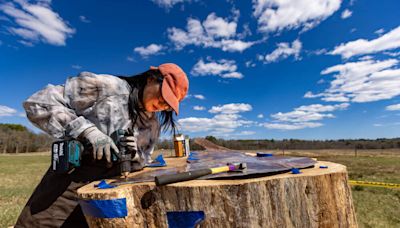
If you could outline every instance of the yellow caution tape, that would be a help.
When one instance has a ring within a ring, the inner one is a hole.
[[[361,181],[349,180],[349,182],[351,185],[368,186],[377,187],[394,188],[400,188],[400,184],[392,183],[375,182],[367,181]]]

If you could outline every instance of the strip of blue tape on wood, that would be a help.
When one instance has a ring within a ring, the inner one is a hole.
[[[205,213],[202,211],[175,211],[171,212],[167,212],[167,216],[168,226],[170,228],[194,228],[194,227],[205,219]]]
[[[166,161],[164,159],[162,154],[161,154],[157,156],[152,163],[148,164],[147,167],[162,167],[167,166]]]
[[[198,152],[191,151],[193,152],[190,152],[188,157],[187,160],[190,164],[191,161],[195,161],[199,160],[197,153]]]
[[[127,213],[126,198],[117,198],[119,199],[99,200],[79,200],[79,203],[81,207],[84,214],[90,216],[98,218],[122,218],[127,216]]]
[[[101,180],[99,184],[98,184],[94,186],[100,189],[106,189],[113,188],[116,186],[109,185],[105,180]]]
[[[300,174],[301,173],[300,169],[296,168],[292,168],[291,171],[292,174]]]
[[[257,152],[257,157],[270,157],[274,155],[271,153],[261,152]]]

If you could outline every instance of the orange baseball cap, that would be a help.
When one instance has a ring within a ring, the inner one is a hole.
[[[164,99],[171,107],[176,113],[178,116],[179,112],[179,103],[186,95],[188,90],[189,84],[188,79],[185,72],[177,65],[173,63],[166,63],[160,65],[156,67],[151,66],[150,69],[158,69],[164,77],[161,90],[162,96]]]

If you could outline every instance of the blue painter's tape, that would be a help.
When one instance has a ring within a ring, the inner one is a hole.
[[[164,159],[162,154],[158,155],[152,163],[147,165],[147,167],[160,167],[167,166],[167,165]]]
[[[319,168],[328,168],[328,166],[321,165]]]
[[[94,186],[100,189],[106,189],[112,188],[116,187],[108,184],[107,183],[105,180],[101,180],[99,184],[98,184]]]
[[[84,214],[90,216],[98,218],[122,218],[127,216],[127,213],[126,198],[119,198],[121,199],[99,200],[79,200],[79,203],[81,207]]]
[[[292,174],[299,174],[302,172],[297,168],[292,168],[291,170]]]
[[[202,211],[176,211],[172,212],[167,212],[167,216],[168,226],[170,228],[194,228],[194,227],[205,219],[205,213]]]
[[[272,153],[258,152],[257,153],[257,157],[270,157],[274,155]]]
[[[188,155],[187,161],[193,161],[198,160],[200,159],[196,156],[198,156],[196,152],[190,152],[189,157]]]

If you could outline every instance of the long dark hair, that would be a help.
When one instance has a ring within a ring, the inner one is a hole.
[[[134,126],[139,121],[141,125],[147,126],[146,122],[148,118],[145,113],[143,101],[143,93],[144,89],[147,84],[147,79],[150,78],[156,79],[156,80],[161,86],[163,81],[163,77],[159,70],[155,69],[152,69],[137,75],[129,76],[117,76],[120,78],[128,82],[131,88],[129,99],[129,114]],[[162,111],[156,113],[157,118],[161,128],[165,132],[169,130],[175,135],[177,128],[176,120],[175,122],[173,111]]]

